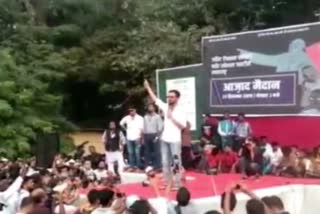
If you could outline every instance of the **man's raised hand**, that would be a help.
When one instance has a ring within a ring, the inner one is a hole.
[[[145,89],[149,89],[150,88],[150,84],[149,84],[148,80],[145,79],[144,82],[144,87]]]

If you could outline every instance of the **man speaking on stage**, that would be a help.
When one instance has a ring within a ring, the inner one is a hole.
[[[182,186],[181,177],[182,170],[181,153],[181,134],[182,130],[186,127],[187,123],[187,119],[185,111],[179,105],[180,92],[176,90],[169,90],[167,97],[167,103],[165,103],[158,98],[157,97],[151,88],[149,83],[146,79],[144,82],[144,86],[153,102],[162,110],[164,117],[164,123],[163,132],[161,138],[161,145],[162,163],[164,176],[167,186],[175,176],[175,183],[173,189],[175,190]],[[175,170],[171,170],[171,166],[174,166]]]

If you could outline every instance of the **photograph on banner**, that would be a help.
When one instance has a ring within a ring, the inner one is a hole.
[[[209,37],[205,37],[202,41],[203,51],[202,55],[205,72],[202,76],[207,93],[207,107],[209,112],[216,113],[221,113],[226,110],[234,113],[242,111],[248,114],[279,114],[284,115],[288,114],[307,115],[320,115],[320,23],[313,23],[304,25],[285,27],[281,28]],[[261,88],[254,88],[257,84],[261,84]]]
[[[191,131],[196,130],[196,82],[195,77],[185,77],[187,78],[182,78],[172,79],[166,80],[166,89],[167,93],[171,90],[178,90],[181,94],[181,96],[179,100],[179,105],[185,110],[187,115],[187,119],[191,126]]]

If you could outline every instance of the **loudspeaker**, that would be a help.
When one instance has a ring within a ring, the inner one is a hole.
[[[59,135],[56,133],[51,133],[49,134],[38,134],[36,140],[35,153],[36,159],[36,163],[37,167],[46,168],[51,168],[52,164],[53,161],[56,154],[59,153],[60,148],[60,144]]]

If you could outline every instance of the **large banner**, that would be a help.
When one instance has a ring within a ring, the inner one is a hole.
[[[214,114],[220,114],[227,110],[233,113],[244,112],[248,114],[271,115],[320,115],[320,23],[310,24],[281,28],[211,37],[206,37],[202,39],[203,51],[202,55],[204,67],[204,73],[202,74],[203,90],[206,94],[206,107],[205,111]]]

